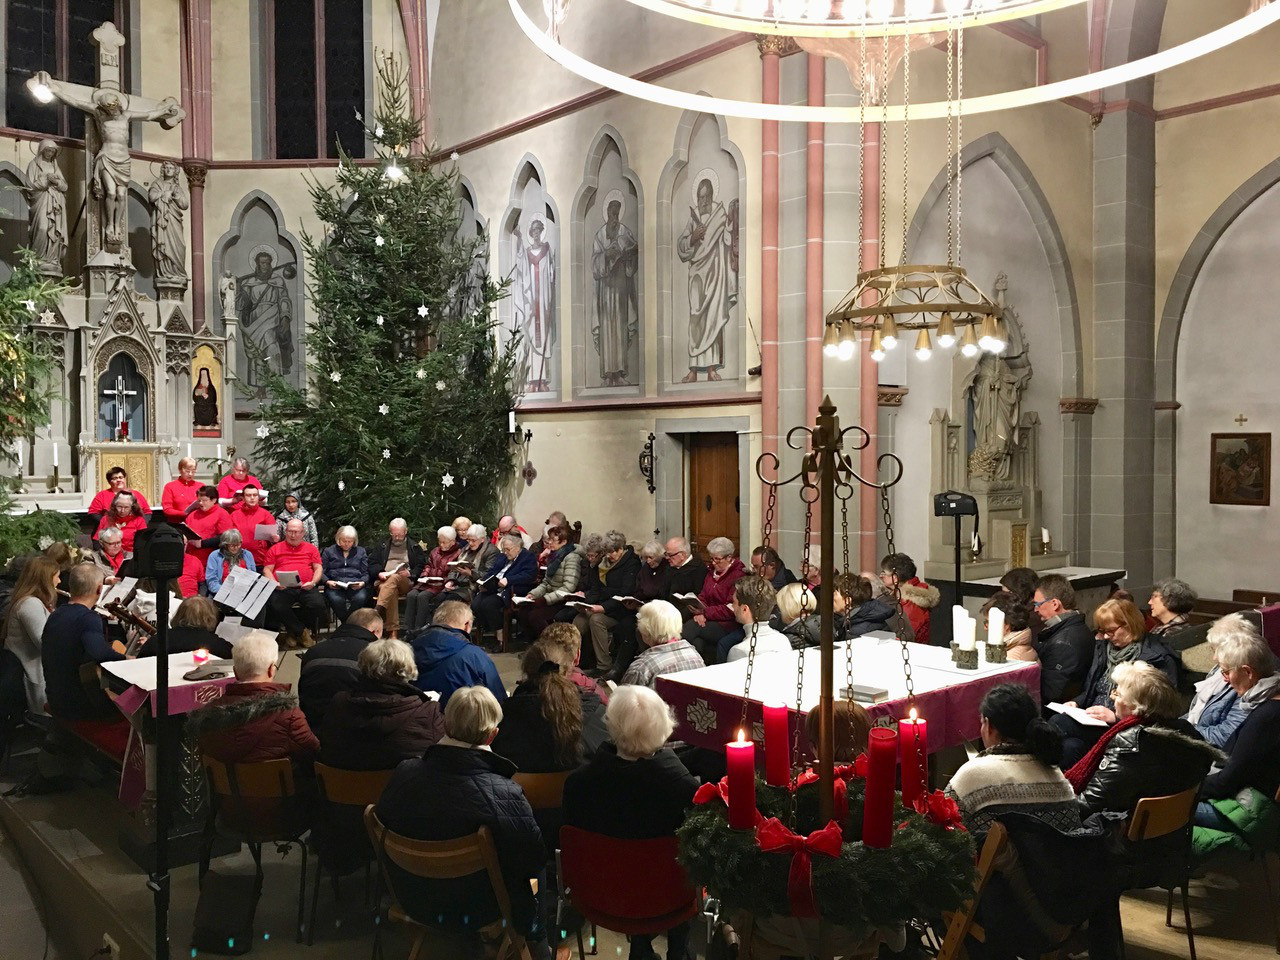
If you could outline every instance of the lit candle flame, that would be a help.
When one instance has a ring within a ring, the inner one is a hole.
[[[744,731],[741,727],[738,732],[737,743],[745,743],[745,735]]]
[[[916,708],[912,707],[909,712],[909,717],[911,722],[915,722],[918,718],[918,713]]]

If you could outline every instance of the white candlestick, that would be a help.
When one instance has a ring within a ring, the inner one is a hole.
[[[222,461],[223,455],[223,449],[221,444],[217,444],[217,459],[219,463]]]
[[[987,644],[1002,645],[1004,636],[1005,616],[1004,612],[997,608],[993,608],[988,611],[987,617],[988,621]]]
[[[189,441],[186,445],[186,456],[188,459],[192,457],[192,445]]]
[[[960,637],[960,649],[967,651],[976,650],[976,620],[966,617],[962,629]]]
[[[58,445],[55,441],[52,446],[52,462],[55,469],[59,467],[59,450]]]
[[[1042,542],[1046,543],[1050,543],[1050,535],[1047,527],[1041,527],[1041,534]]]

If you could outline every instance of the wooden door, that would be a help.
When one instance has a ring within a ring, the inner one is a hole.
[[[704,555],[707,543],[715,537],[726,537],[733,541],[736,553],[740,546],[739,459],[738,437],[736,433],[701,433],[690,435],[687,447],[689,456],[688,510],[690,538],[695,551]]]

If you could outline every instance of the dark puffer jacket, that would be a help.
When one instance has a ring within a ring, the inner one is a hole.
[[[546,855],[539,827],[521,788],[511,780],[515,765],[491,751],[441,744],[430,747],[421,758],[400,763],[377,805],[377,814],[387,828],[404,836],[424,840],[456,839],[473,833],[482,826],[490,827],[505,885],[511,899],[514,924],[523,934],[535,933],[537,912],[529,881],[545,869]],[[498,919],[499,913],[487,877],[482,873],[455,880],[432,880],[410,876],[392,864],[389,879],[408,914],[444,928],[475,930]]]
[[[359,679],[358,656],[376,638],[370,630],[345,622],[330,636],[304,652],[300,658],[300,672],[298,684],[298,695],[301,708],[313,730],[319,731],[323,726],[325,713],[333,699],[339,692],[354,689]]]
[[[1083,817],[1102,811],[1129,813],[1138,799],[1176,794],[1197,785],[1204,779],[1213,763],[1225,759],[1225,754],[1202,739],[1191,724],[1180,718],[1165,724],[1136,724],[1120,731],[1108,743],[1096,773],[1082,788],[1078,797]]]
[[[857,638],[872,630],[894,632],[888,622],[894,613],[893,606],[878,598],[873,598],[850,611],[848,615],[836,615],[835,636],[839,640],[841,628],[840,619],[845,619],[843,627],[848,637]],[[789,639],[794,650],[803,646],[816,647],[820,642],[821,621],[820,614],[812,613],[807,617],[789,624],[782,631]],[[910,624],[906,621],[905,626],[910,630]]]
[[[1041,698],[1044,705],[1064,702],[1076,696],[1083,686],[1091,667],[1096,640],[1080,612],[1072,610],[1061,614],[1059,619],[1051,625],[1046,624],[1040,630],[1035,645],[1041,668]]]
[[[288,757],[309,758],[319,750],[319,742],[309,727],[288,684],[269,682],[234,682],[226,687],[220,699],[187,715],[186,730],[198,738],[201,752],[224,763],[251,763]]]
[[[1103,681],[1108,668],[1107,655],[1107,640],[1098,640],[1095,645],[1091,665],[1088,671],[1081,694],[1076,699],[1076,703],[1082,708],[1099,705],[1115,710],[1113,697],[1104,692]],[[1141,644],[1136,659],[1147,663],[1164,673],[1176,688],[1178,684],[1178,658],[1160,639],[1149,634],[1134,642]]]

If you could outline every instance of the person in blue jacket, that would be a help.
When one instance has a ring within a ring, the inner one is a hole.
[[[469,606],[459,601],[445,601],[436,609],[431,627],[411,639],[418,675],[415,684],[421,690],[438,692],[442,710],[454,691],[463,687],[486,686],[502,704],[507,697],[493,660],[482,648],[472,643],[470,637],[473,615]]]
[[[537,560],[533,553],[524,548],[522,539],[517,534],[504,534],[499,541],[499,552],[483,575],[475,581],[476,589],[472,604],[476,622],[482,632],[496,632],[501,630],[505,605],[511,598],[524,596],[534,587],[537,576]]]

